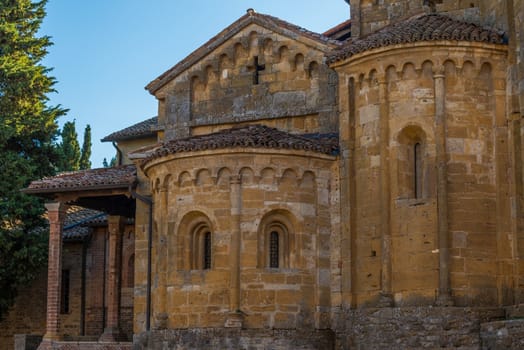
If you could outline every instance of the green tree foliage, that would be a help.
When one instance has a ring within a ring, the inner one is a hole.
[[[49,76],[50,69],[43,66],[41,62],[51,44],[49,37],[38,37],[37,33],[45,14],[45,1],[32,2],[31,0],[1,0],[0,5],[0,318],[4,315],[9,305],[13,302],[17,289],[40,272],[46,261],[47,256],[46,239],[47,234],[38,233],[38,229],[45,226],[43,203],[38,198],[26,195],[20,192],[32,180],[53,174],[58,157],[54,143],[57,130],[57,118],[67,112],[59,106],[49,107],[47,95],[53,91],[54,79]]]
[[[91,163],[90,159],[91,155],[91,145],[92,147],[91,138],[91,129],[89,123],[85,128],[84,132],[84,136],[83,143],[81,151],[80,164],[80,169],[90,169],[91,167]]]
[[[62,129],[61,135],[62,141],[59,146],[60,160],[58,166],[58,171],[75,171],[80,169],[80,161],[81,155],[80,146],[78,140],[78,135],[76,131],[75,121],[70,122],[66,122]]]
[[[115,155],[114,158],[113,156],[108,164],[108,162],[106,158],[103,159],[103,166],[104,168],[113,167],[117,165],[117,159]]]

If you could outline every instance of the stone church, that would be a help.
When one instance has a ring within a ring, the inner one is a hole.
[[[44,335],[38,349],[315,349],[444,348],[491,349],[524,348],[524,288],[524,189],[523,166],[524,128],[524,4],[519,0],[380,0],[350,0],[351,18],[320,35],[252,9],[145,87],[158,101],[158,116],[116,132],[102,139],[115,145],[120,163],[118,167],[66,173],[32,182],[25,192],[45,197],[50,228],[45,328],[25,332]],[[67,230],[87,229],[76,249]],[[69,226],[64,220],[86,209],[93,212]],[[84,258],[70,259],[74,251],[84,252]],[[30,344],[30,335],[16,339]]]

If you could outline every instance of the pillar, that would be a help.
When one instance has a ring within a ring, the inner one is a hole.
[[[60,329],[60,312],[61,290],[62,244],[62,237],[64,220],[66,215],[67,206],[60,202],[53,202],[44,204],[47,210],[50,231],[49,240],[48,267],[47,309],[46,332],[43,339],[43,342],[38,349],[47,349],[46,345],[55,340],[60,340],[59,327]]]
[[[232,176],[230,180],[231,223],[231,242],[230,263],[231,279],[230,314],[229,314],[224,327],[233,328],[242,328],[242,314],[240,310],[240,263],[241,241],[241,231],[240,227],[241,223],[241,208],[242,204],[241,189],[241,176]]]
[[[167,269],[168,271],[167,259],[168,213],[168,190],[167,185],[163,184],[159,189],[158,194],[160,199],[156,202],[160,204],[156,211],[158,215],[156,219],[158,230],[156,233],[154,241],[156,246],[155,253],[156,260],[155,267],[157,279],[157,286],[155,292],[154,305],[153,309],[154,313],[154,329],[167,329],[168,315],[166,307],[167,289]]]
[[[381,229],[382,243],[381,247],[382,251],[381,256],[381,285],[380,306],[385,307],[392,306],[393,302],[392,289],[392,284],[391,247],[392,243],[390,223],[390,216],[391,196],[390,191],[389,142],[390,137],[389,122],[388,84],[385,77],[382,77],[379,82],[380,123],[380,183],[381,205]]]
[[[107,320],[104,332],[100,337],[100,341],[107,342],[112,342],[122,340],[122,334],[120,329],[119,316],[121,287],[120,289],[121,271],[121,245],[124,226],[124,218],[120,216],[108,216],[108,231],[109,236],[108,253],[107,295]]]
[[[436,136],[437,183],[437,217],[439,257],[439,287],[437,300],[437,304],[443,306],[448,306],[452,305],[450,285],[449,256],[448,204],[447,185],[447,165],[446,142],[446,136],[445,93],[445,77],[444,72],[440,72],[434,76],[435,114]]]

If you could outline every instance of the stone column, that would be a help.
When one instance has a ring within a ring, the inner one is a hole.
[[[121,244],[124,227],[124,218],[120,216],[108,216],[109,245],[108,250],[108,261],[107,292],[107,318],[106,327],[100,338],[101,342],[113,342],[122,340],[122,336],[119,321],[120,301],[121,287],[120,289],[121,269]]]
[[[49,343],[54,340],[60,340],[59,328],[60,326],[60,312],[61,290],[62,246],[62,237],[63,225],[66,213],[67,206],[60,202],[53,202],[44,204],[47,210],[50,228],[49,243],[48,266],[47,312],[46,331],[42,343],[38,349],[47,349],[45,343]]]
[[[240,311],[240,263],[241,241],[241,231],[240,227],[241,223],[241,209],[242,205],[241,188],[241,177],[240,176],[231,176],[230,183],[231,220],[230,268],[231,274],[230,281],[231,285],[230,306],[230,313],[225,323],[225,327],[232,328],[242,328],[242,314]]]
[[[445,97],[445,76],[442,71],[434,75],[435,114],[436,136],[437,179],[437,218],[439,250],[439,289],[437,301],[437,305],[447,306],[452,305],[449,278],[449,244],[448,221],[447,176],[446,132]]]
[[[154,243],[157,245],[156,254],[156,273],[158,280],[154,301],[155,301],[154,309],[155,319],[154,329],[163,329],[167,328],[168,315],[166,311],[166,301],[167,267],[167,236],[168,218],[167,214],[168,208],[168,194],[167,185],[162,185],[159,190],[160,206],[156,208],[158,214],[157,219],[158,227],[157,238]]]
[[[387,307],[393,305],[392,288],[391,245],[390,210],[391,200],[390,190],[389,143],[390,134],[389,127],[389,112],[388,89],[388,85],[385,77],[381,77],[379,83],[380,122],[380,182],[381,204],[381,228],[382,242],[381,265],[381,289],[380,306]]]

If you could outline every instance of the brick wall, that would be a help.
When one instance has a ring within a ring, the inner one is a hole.
[[[6,317],[0,324],[0,350],[12,350],[14,347],[14,334],[37,334],[42,335],[45,333],[46,313],[47,289],[47,268],[43,268],[41,272],[38,276],[30,285],[20,289],[15,304],[10,310]]]

